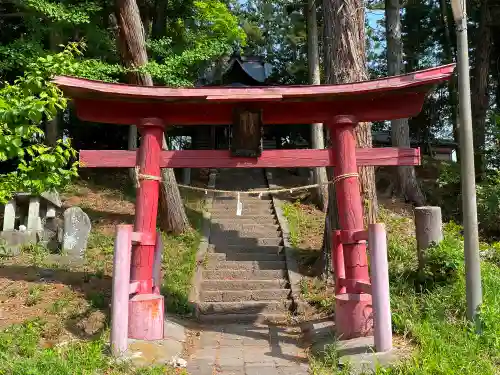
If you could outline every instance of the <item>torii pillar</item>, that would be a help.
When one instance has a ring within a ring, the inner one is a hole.
[[[335,311],[336,327],[336,332],[340,339],[348,339],[371,334],[373,323],[371,294],[365,293],[363,287],[370,284],[370,280],[365,240],[360,238],[364,235],[363,209],[356,157],[356,141],[354,129],[359,123],[354,116],[338,116],[328,125],[332,139],[332,158],[336,161],[334,171],[336,193],[340,231],[334,231],[333,252],[332,256],[336,275],[336,307]]]
[[[159,194],[159,186],[161,182],[160,163],[164,130],[164,124],[159,118],[142,119],[138,126],[141,136],[140,146],[137,155],[138,176],[139,184],[137,191],[134,232],[139,234],[140,238],[133,246],[132,251],[130,277],[131,292],[137,293],[130,298],[129,303],[128,337],[133,339],[150,340],[163,340],[164,313],[164,298],[159,292],[159,285],[154,285],[153,266],[154,262],[156,239],[156,228]]]

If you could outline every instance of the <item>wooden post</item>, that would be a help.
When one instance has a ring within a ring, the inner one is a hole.
[[[416,207],[414,210],[416,233],[417,249],[419,268],[421,270],[423,269],[425,262],[425,250],[429,248],[432,245],[441,242],[443,238],[442,227],[442,216],[440,207],[432,206],[428,206],[424,207]]]
[[[346,293],[346,288],[342,284],[345,279],[345,266],[344,261],[343,246],[341,240],[341,235],[340,230],[333,230],[332,245],[333,243],[332,250],[333,254],[332,254],[331,258],[333,262],[333,266],[335,281],[335,291],[336,295],[342,294]]]
[[[137,191],[136,210],[134,231],[143,235],[144,238],[155,238],[159,194],[160,174],[160,159],[163,134],[163,122],[158,119],[143,119],[138,126],[141,133],[141,142],[137,156],[137,164],[139,168],[139,187]],[[129,302],[129,309],[130,313],[128,329],[130,338],[148,340],[163,339],[163,322],[158,320],[159,315],[163,320],[163,296],[153,294],[153,271],[155,244],[153,241],[143,243],[139,242],[132,248],[131,273],[131,282],[137,283],[137,295],[132,297]]]
[[[392,329],[390,303],[388,262],[386,233],[384,224],[370,224],[368,231],[368,241],[370,252],[372,283],[372,298],[374,314],[374,337],[375,347],[377,352],[386,352],[392,349]]]
[[[359,179],[355,174],[358,172],[356,161],[356,141],[354,131],[357,121],[349,116],[337,116],[330,125],[330,132],[333,136],[331,151],[334,155],[335,165],[334,172],[335,178],[339,180],[336,184],[336,191],[341,239],[343,246],[345,277],[343,284],[346,288],[346,294],[336,295],[336,310],[337,332],[342,339],[348,339],[369,334],[371,329],[371,299],[369,295],[361,295],[362,291],[358,289],[357,282],[366,283],[370,282],[366,249],[366,242],[353,239],[353,233],[364,230],[363,211]]]
[[[186,185],[190,185],[191,183],[191,168],[183,168],[182,171],[182,176],[183,184]]]
[[[111,335],[110,339],[111,349],[113,356],[119,357],[125,353],[128,347],[128,325],[130,270],[132,239],[132,225],[118,225],[116,229],[113,264],[111,319]]]
[[[154,255],[153,274],[153,287],[154,293],[159,295],[161,291],[162,279],[161,267],[162,263],[163,243],[162,237],[160,232],[158,232],[156,238],[156,242]]]

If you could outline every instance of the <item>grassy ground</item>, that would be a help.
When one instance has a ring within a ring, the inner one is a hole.
[[[137,370],[125,364],[113,363],[107,353],[107,341],[108,333],[114,226],[120,223],[132,223],[134,215],[134,188],[129,188],[128,177],[124,173],[104,175],[95,174],[72,185],[62,194],[65,206],[78,205],[91,217],[92,229],[85,257],[85,263],[81,265],[59,264],[44,247],[28,246],[18,257],[0,258],[0,374],[148,374],[164,374],[174,371],[165,367]],[[164,236],[163,276],[164,282],[162,287],[167,303],[167,310],[171,313],[185,314],[189,312],[188,299],[191,278],[195,265],[194,261],[200,237],[197,229],[200,227],[203,207],[202,195],[182,192],[187,212],[194,229],[179,236]]]
[[[463,243],[458,225],[450,223],[445,226],[445,239],[440,245],[428,251],[426,268],[424,274],[417,274],[416,269],[417,261],[412,218],[402,210],[396,210],[382,210],[380,220],[388,226],[392,316],[394,332],[413,347],[413,357],[398,368],[379,370],[379,374],[447,374],[500,374],[500,295],[499,244],[482,245],[483,250],[488,252],[488,259],[483,260],[482,269],[484,300],[480,316],[481,334],[477,335],[474,328],[465,318],[465,276],[463,252]],[[298,204],[290,204],[285,211],[291,222],[290,227],[297,247],[303,242],[303,233],[309,233],[293,222],[307,223],[317,222],[313,217],[320,215],[309,207],[305,208]],[[311,362],[314,374],[329,374],[342,373],[337,367],[335,347],[333,344],[321,357],[313,358]],[[321,299],[321,293],[317,291],[308,299]],[[327,304],[329,300],[323,299],[323,303]]]

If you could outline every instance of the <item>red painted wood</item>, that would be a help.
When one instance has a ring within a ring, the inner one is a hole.
[[[369,294],[354,294],[346,293],[335,296],[336,304],[335,317],[336,335],[338,335],[340,340],[345,340],[372,335],[373,331],[373,319],[372,296]]]
[[[343,250],[345,278],[341,279],[340,285],[345,288],[345,293],[336,295],[336,312],[335,316],[337,332],[343,339],[348,339],[362,336],[371,332],[371,295],[361,294],[357,287],[357,282],[370,282],[365,242],[351,242],[342,244]],[[331,152],[337,162],[334,171],[336,177],[358,172],[356,161],[356,141],[354,133],[354,129],[357,124],[354,118],[346,116],[340,116],[334,119],[334,123],[329,123],[330,132],[333,136],[333,143],[336,147]],[[340,179],[336,185],[336,190],[339,224],[341,231],[346,231],[351,234],[356,231],[364,231],[363,208],[360,191],[359,178],[354,176]]]
[[[129,284],[129,294],[136,294],[139,290],[139,286],[140,286],[139,282],[134,282]]]
[[[400,76],[396,76],[369,81],[338,85],[298,86],[252,87],[237,88],[231,87],[172,88],[162,87],[151,87],[110,83],[64,76],[56,77],[54,81],[66,94],[72,97],[94,97],[98,99],[110,98],[114,100],[153,99],[160,99],[164,101],[188,101],[192,102],[212,100],[216,101],[226,98],[242,96],[242,100],[259,99],[268,96],[273,100],[281,96],[285,99],[304,100],[321,97],[350,95],[379,94],[400,89],[410,89],[421,86],[428,86],[449,79],[455,68],[454,64],[428,69]]]
[[[368,232],[365,230],[353,230],[355,231],[347,230],[342,230],[340,234],[340,239],[343,244],[347,244],[354,243],[361,241],[367,241],[368,239]]]
[[[280,167],[284,168],[293,167],[317,167],[336,166],[335,155],[331,154],[329,150],[318,150],[301,149],[297,150],[266,150],[262,152],[262,156],[257,159],[231,157],[230,150],[200,150],[166,151],[161,152],[160,163],[161,168],[259,168]],[[372,165],[380,166],[399,165],[420,165],[420,149],[377,148],[356,149],[357,164],[361,166]],[[136,160],[136,152],[123,150],[82,150],[79,155],[81,167],[94,168],[118,167],[129,168],[135,166]]]
[[[145,245],[149,245],[151,246],[156,245],[157,235],[155,232],[151,233],[147,233],[133,232],[132,235],[132,241],[138,243]]]
[[[263,121],[265,125],[278,124],[304,124],[318,122],[329,122],[333,116],[347,114],[355,114],[359,121],[379,121],[410,117],[414,116],[420,112],[427,92],[431,88],[426,86],[420,91],[396,91],[385,94],[357,96],[344,96],[329,100],[323,99],[309,102],[297,101],[272,101],[250,102],[246,101],[234,102],[221,101],[217,102],[202,102],[196,103],[151,101],[147,102],[129,102],[92,97],[88,98],[76,98],[75,102],[77,114],[80,119],[86,121],[127,125],[136,123],[142,118],[149,116],[160,118],[168,125],[216,125],[231,124],[233,120],[233,112],[236,107],[243,105],[247,108],[261,110],[263,115]]]
[[[164,331],[164,300],[163,296],[154,294],[137,294],[130,299],[129,304],[129,315],[128,336],[133,339],[150,341],[163,339]]]
[[[353,231],[364,231],[363,212],[363,208],[360,191],[359,179],[356,177],[349,177],[340,180],[336,185],[336,191],[338,206],[339,225],[342,230]],[[334,154],[337,161],[334,171],[336,176],[358,172],[356,161],[356,142],[353,128],[357,125],[353,119],[348,117],[339,117],[335,119],[336,124],[329,124],[331,133],[334,135],[334,143],[337,147],[331,151]],[[345,273],[347,279],[370,282],[366,249],[366,244],[362,242],[343,244],[344,251]],[[347,293],[352,293],[355,291],[348,286]]]
[[[357,289],[362,292],[360,293],[372,294],[372,284],[368,283],[365,281],[356,281],[356,289]]]
[[[343,247],[342,243],[340,239],[340,230],[334,230],[332,236],[332,257],[333,267],[335,279],[335,295],[346,293],[346,289],[342,284],[341,280],[345,279],[344,258],[343,251]]]
[[[137,163],[140,167],[140,173],[155,176],[160,176],[160,156],[163,133],[163,129],[161,121],[154,119],[146,119],[141,122],[139,126],[141,134],[141,142],[139,150],[137,154]],[[159,181],[153,180],[140,180],[140,186],[137,192],[135,222],[134,231],[142,233],[154,233],[156,230],[156,223],[159,193]],[[154,242],[151,244],[145,244],[141,243],[135,244],[132,250],[131,282],[137,281],[140,283],[138,292],[142,294],[152,293],[153,266],[154,252],[155,247]]]
[[[161,234],[158,231],[156,238],[155,250],[154,254],[153,273],[153,290],[154,294],[161,294],[162,276],[162,264],[163,242]]]

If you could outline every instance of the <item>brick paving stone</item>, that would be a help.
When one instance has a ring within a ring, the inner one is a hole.
[[[269,349],[269,341],[268,337],[261,335],[256,335],[256,337],[247,337],[243,338],[243,346],[260,347],[264,347]]]
[[[224,347],[234,347],[238,348],[243,346],[243,340],[239,339],[231,338],[226,338],[224,335],[220,340],[219,345],[221,348]]]
[[[219,349],[217,358],[218,356],[217,363],[221,366],[239,367],[237,366],[243,367],[244,361],[244,352],[243,348],[235,348],[225,347]]]
[[[274,375],[308,375],[308,368],[307,366],[299,365],[293,365],[291,366],[281,366],[277,367],[277,371]]]
[[[259,364],[258,366],[248,365],[245,366],[245,375],[278,375],[278,369],[273,365],[269,365]]]
[[[186,369],[188,374],[193,375],[212,375],[214,366],[210,361],[196,360],[194,361],[189,361]]]
[[[195,357],[195,359],[200,360],[211,361],[211,363],[215,363],[216,353],[216,348],[201,348],[196,352]]]
[[[217,369],[217,373],[221,375],[245,375],[245,370],[243,366],[221,366]]]
[[[208,348],[213,347],[213,348],[217,347],[219,342],[221,338],[221,334],[217,332],[207,331],[209,332],[202,332],[200,336],[200,343],[201,347]]]
[[[274,364],[274,358],[270,355],[271,353],[269,347],[245,347],[244,354],[244,358],[245,364],[251,363],[270,364]]]
[[[188,363],[187,373],[191,375],[308,375],[307,358],[304,351],[299,344],[299,334],[286,329],[262,325],[256,326],[245,324],[229,324],[215,327],[201,333],[198,349],[194,351]]]

